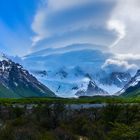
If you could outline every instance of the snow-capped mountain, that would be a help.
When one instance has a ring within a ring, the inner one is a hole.
[[[76,93],[77,96],[97,96],[95,95],[105,96],[109,95],[106,91],[98,87],[94,81],[90,80],[88,80],[88,84],[87,82],[86,87],[78,89],[78,91]]]
[[[2,60],[8,61],[9,60],[6,55],[0,52],[0,61],[4,61]]]
[[[130,81],[131,77],[130,73],[124,72],[111,72],[111,73],[104,77],[100,79],[100,82],[104,84],[111,85],[116,85],[116,86],[121,88],[125,86],[123,85],[125,85],[129,82],[127,81]]]
[[[66,97],[73,97],[78,96],[81,94],[77,94],[80,90],[81,91],[85,91],[84,95],[89,96],[100,95],[104,95],[108,93],[108,95],[111,95],[117,92],[122,89],[123,86],[129,81],[131,77],[129,73],[127,72],[109,72],[109,73],[100,68],[102,67],[102,66],[108,58],[112,56],[112,54],[103,52],[99,50],[95,50],[95,48],[100,48],[102,47],[91,45],[86,44],[82,45],[79,45],[75,44],[77,45],[73,45],[63,48],[58,48],[48,49],[36,52],[24,57],[22,63],[31,73],[37,77],[37,79],[47,86],[54,92],[59,96]],[[85,92],[89,90],[88,89],[89,84],[92,85],[88,82],[90,81],[96,85],[96,88],[92,88],[92,92]],[[86,88],[83,90],[83,86],[84,87]]]
[[[126,84],[122,90],[117,93],[117,95],[128,96],[136,96],[140,95],[139,93],[140,89],[140,70],[138,70],[134,77],[132,77],[130,81]]]
[[[124,86],[131,78],[130,74],[126,73],[114,73],[106,74],[103,72],[106,75],[103,80],[103,76],[95,76],[91,73],[86,73],[86,71],[83,71],[79,66],[77,67],[76,67],[71,70],[65,69],[67,68],[62,68],[60,69],[56,72],[55,73],[51,71],[39,71],[33,72],[36,76],[41,81],[50,87],[56,93],[60,96],[70,96],[81,95],[76,93],[78,92],[79,94],[79,91],[85,91],[84,95],[90,96],[99,95],[104,95],[115,94],[117,90],[118,91],[124,87]],[[88,86],[90,82],[94,83],[95,86],[92,86],[95,87],[94,91],[92,87],[92,91],[93,92],[85,92],[88,91]],[[102,73],[101,70],[100,73]]]
[[[72,71],[66,71],[66,69],[62,68],[58,72],[54,73],[50,71],[38,71],[34,72],[34,73],[38,79],[47,85],[59,96],[64,97],[70,97],[83,96],[82,92],[85,92],[84,95],[88,96],[103,95],[109,95],[107,92],[97,86],[95,82],[94,82],[92,78],[89,74],[85,74],[79,67],[75,67],[77,68],[70,70]],[[81,91],[81,95],[80,93]],[[93,88],[90,88],[91,87]],[[89,91],[91,92],[88,92]]]
[[[30,97],[55,96],[55,94],[45,86],[42,84],[33,76],[19,64],[12,61],[5,56],[6,55],[1,54],[0,57],[0,97],[5,97],[9,98],[10,97],[15,98],[26,97]]]
[[[112,95],[117,94],[115,93],[119,91],[130,81],[131,77],[130,73],[126,72],[116,72],[106,73],[102,71],[101,72],[97,74],[95,80],[96,78],[96,83],[99,87],[103,89]]]

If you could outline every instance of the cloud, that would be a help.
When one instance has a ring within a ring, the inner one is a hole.
[[[118,44],[120,40],[124,38],[126,34],[125,31],[125,26],[120,20],[112,19],[110,20],[109,20],[107,25],[109,30],[112,30],[116,31],[118,37],[117,40],[109,47],[113,47]]]
[[[68,33],[73,33],[74,34],[80,31],[85,31],[90,29],[90,30],[94,32],[98,29],[100,33],[100,30],[106,30],[106,34],[103,33],[104,37],[105,35],[110,33],[115,39],[116,37],[116,33],[110,32],[106,27],[106,21],[108,20],[110,13],[109,11],[111,11],[115,3],[110,0],[98,0],[100,1],[94,0],[96,1],[90,0],[68,0],[70,1],[62,0],[44,0],[42,5],[37,11],[32,24],[32,29],[36,34],[37,35],[32,37],[33,45],[36,45],[39,41],[44,40],[49,38],[53,38],[55,37],[56,39]],[[111,44],[114,40],[114,39],[108,44],[107,45]],[[93,36],[92,36],[89,38],[98,38]],[[77,43],[81,43],[78,38]],[[109,39],[110,41],[109,36],[107,42]],[[89,42],[85,42],[83,43],[87,43]],[[87,38],[89,37],[88,35]],[[103,37],[98,37],[101,38]]]
[[[118,37],[117,41],[115,41],[112,45],[113,47],[111,48],[114,53],[126,53],[138,54],[140,50],[140,38],[139,40],[140,33],[139,29],[140,21],[140,1],[138,0],[117,0],[117,2],[116,6],[113,11],[110,19],[108,23],[109,23],[110,30],[111,29],[113,29],[117,31],[118,33]]]
[[[77,5],[79,2],[79,0],[70,0],[72,1],[59,0],[59,2],[55,0],[42,0],[42,4],[40,8],[38,9],[34,18],[34,20],[31,26],[33,31],[36,33],[36,34],[37,35],[32,38],[33,44],[34,45],[39,41],[45,38],[46,37],[50,36],[55,31],[50,31],[49,27],[45,26],[46,23],[48,23],[50,18],[59,12],[62,11],[66,10],[66,9]],[[84,1],[79,3],[81,4],[82,4],[86,2],[87,1],[83,0]],[[55,20],[57,19],[53,19]],[[54,21],[56,22],[58,21]]]
[[[69,1],[63,0],[59,0],[59,3],[58,0],[48,0],[47,4],[49,9],[49,10],[54,11],[58,11],[67,9],[78,5],[79,7],[79,3],[81,5],[89,3],[91,3],[91,0],[67,0]]]
[[[36,14],[34,18],[34,20],[31,26],[32,26],[32,30],[37,34],[36,36],[32,37],[33,45],[37,44],[35,43],[42,39],[46,36],[46,31],[44,31],[43,23],[44,25],[46,15],[45,15],[43,10],[39,10]]]
[[[134,72],[137,68],[138,70],[138,66],[134,64],[130,64],[126,61],[114,59],[107,59],[103,65],[102,64],[102,69],[106,71],[107,72],[117,71],[118,72]]]
[[[134,64],[138,67],[137,68],[140,68],[140,62],[139,64],[140,60],[140,55],[139,54],[135,54],[135,55],[131,53],[132,54],[127,53],[129,54],[115,54],[113,58],[114,59],[121,61],[126,61],[130,64]],[[136,70],[137,70],[138,69],[136,69]]]
[[[69,1],[63,0],[42,0],[43,2],[39,9],[37,11],[32,24],[32,30],[37,34],[32,38],[33,44],[32,51],[38,51],[47,48],[56,48],[68,46],[72,44],[84,43],[95,44],[103,46],[108,46],[109,50],[106,51],[111,51],[114,57],[107,60],[101,68],[108,69],[112,69],[115,71],[130,71],[136,69],[140,66],[139,62],[140,60],[140,55],[138,54],[140,50],[140,38],[139,40],[140,33],[139,29],[140,21],[140,15],[137,13],[140,13],[140,0],[93,0],[67,0]]]
[[[105,29],[100,29],[100,32],[98,29],[94,29],[90,28],[89,29],[83,30],[82,29],[77,31],[67,32],[69,33],[63,33],[62,35],[49,37],[43,40],[38,42],[37,45],[32,48],[33,50],[31,51],[38,51],[47,48],[59,48],[68,46],[72,44],[94,44],[102,46],[106,46],[112,42],[114,41],[111,41],[116,39],[116,36],[113,34],[109,32]],[[109,47],[106,47],[106,49],[100,47],[99,50],[101,49],[105,51],[107,51],[107,48]]]
[[[130,53],[126,54],[116,54],[115,57],[117,59],[124,60],[131,61],[134,60],[132,61],[140,60],[140,55],[138,54],[134,55]]]
[[[46,7],[47,5],[48,10],[52,12],[55,12],[69,9],[73,7],[77,7],[78,5],[78,7],[82,5],[91,4],[99,2],[110,2],[113,0],[93,0],[95,1],[91,0],[66,0],[68,1],[64,0],[42,0],[42,4]]]

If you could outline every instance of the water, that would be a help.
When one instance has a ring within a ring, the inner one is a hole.
[[[106,106],[108,104],[102,103],[100,104],[72,104],[66,105],[66,108],[69,108],[73,110],[83,109],[96,108],[101,108]]]
[[[94,104],[90,104],[86,103],[88,104],[67,104],[65,105],[66,109],[78,110],[79,108],[79,110],[82,109],[97,108],[101,108],[106,106],[108,104],[102,103],[98,104],[100,103],[96,104],[98,103]],[[27,105],[23,104],[15,104],[11,105],[15,108],[15,107],[24,108],[26,105],[27,110],[31,110],[33,107],[37,107],[39,105],[35,104],[25,104]],[[54,105],[53,103],[52,106]],[[45,103],[44,105],[46,105]]]

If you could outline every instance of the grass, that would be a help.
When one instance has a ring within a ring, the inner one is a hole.
[[[130,98],[133,98],[131,97],[135,98],[140,96],[140,89],[136,89],[138,90],[134,90],[133,92],[129,92],[123,93],[123,96]]]
[[[140,97],[134,98],[117,97],[83,97],[78,99],[72,98],[73,99],[63,98],[51,98],[48,97],[44,98],[22,98],[18,99],[14,98],[0,98],[0,103],[3,104],[7,104],[5,103],[9,104],[16,103],[25,104],[32,103],[36,104],[43,103],[61,103],[59,102],[66,104],[83,104],[88,103],[92,104],[97,103],[140,103]]]

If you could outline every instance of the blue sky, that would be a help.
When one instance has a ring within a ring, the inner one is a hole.
[[[34,17],[33,15],[34,15],[38,6],[38,0],[1,0],[0,3],[0,50],[11,55],[15,54],[19,54],[20,55],[25,54],[31,45],[31,37],[34,33],[32,31],[30,26]]]
[[[140,43],[139,37],[140,35],[139,27],[140,23],[140,1],[138,0],[98,0],[34,0],[1,0],[0,3],[0,50],[5,53],[11,55],[16,55],[23,56],[29,53],[37,51],[48,48],[56,48],[65,47],[69,45],[76,44],[80,44],[84,43],[95,44],[108,47],[108,50],[113,53],[120,57],[123,61],[127,59],[139,59]],[[126,58],[122,57],[123,55],[124,53]],[[131,57],[135,54],[135,58]]]
[[[81,38],[86,41],[82,42],[83,43],[93,43],[93,40],[98,40],[97,43],[102,39],[102,45],[108,45],[108,41],[109,42],[106,36],[113,39],[115,38],[115,34],[107,31],[102,25],[98,25],[99,22],[105,22],[109,15],[115,3],[98,2],[94,3],[90,1],[86,2],[83,0],[83,4],[78,1],[76,2],[72,0],[72,2],[67,2],[68,4],[62,0],[60,0],[60,5],[54,0],[2,0],[0,3],[0,47],[1,51],[7,54],[12,55],[25,55],[31,51],[36,51],[44,48],[53,47],[63,47],[72,44],[77,43],[81,43]],[[90,24],[89,20],[91,20],[91,25],[84,27],[86,24]],[[36,16],[43,16],[41,20],[40,17]],[[96,29],[93,25],[97,26]],[[91,36],[95,36],[95,39]],[[36,40],[35,42],[36,38],[41,38]],[[38,15],[41,13],[43,15]],[[82,23],[81,25],[78,23]],[[75,27],[75,29],[71,28]]]

